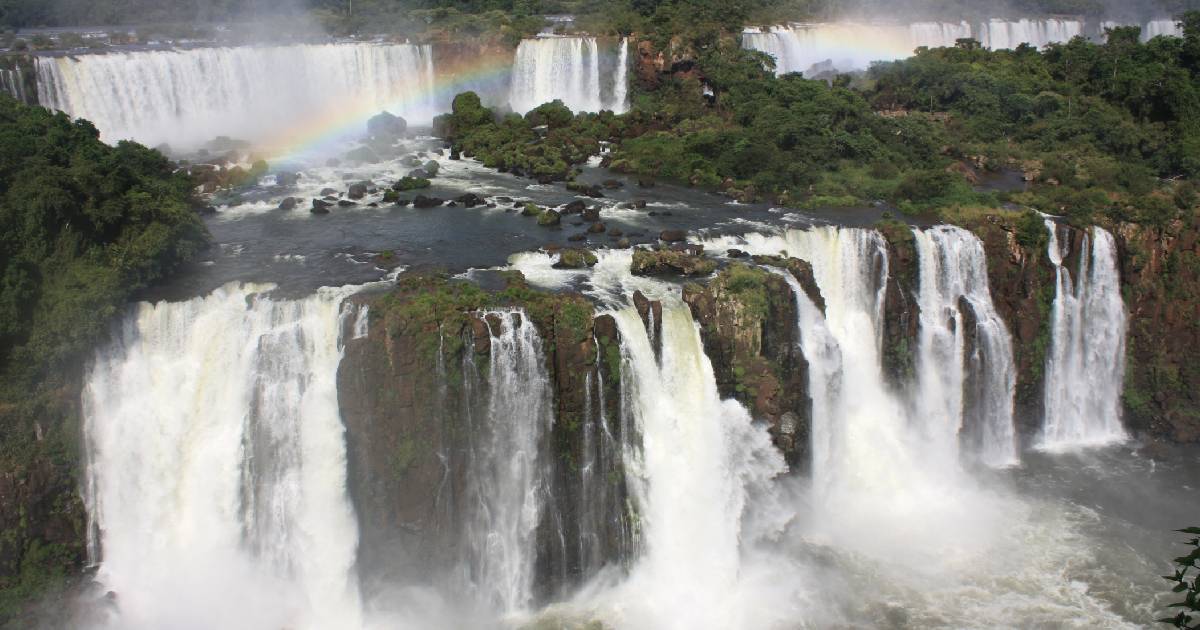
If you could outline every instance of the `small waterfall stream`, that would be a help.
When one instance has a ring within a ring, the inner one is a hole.
[[[1069,244],[1060,240],[1058,227],[1051,219],[1045,220],[1049,235],[1048,255],[1056,270],[1056,294],[1052,309],[1050,346],[1047,351],[1044,387],[1045,419],[1040,444],[1046,449],[1057,449],[1101,445],[1122,441],[1127,437],[1120,418],[1124,376],[1126,313],[1121,293],[1115,241],[1110,233],[1097,226],[1078,237],[1078,266],[1074,278],[1063,262],[1070,253]]]

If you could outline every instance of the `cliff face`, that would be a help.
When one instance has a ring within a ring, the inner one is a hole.
[[[1124,296],[1129,315],[1127,338],[1127,364],[1123,400],[1126,426],[1139,434],[1180,443],[1200,443],[1200,363],[1195,356],[1200,343],[1200,227],[1194,218],[1188,221],[1178,220],[1164,227],[1123,224],[1114,227],[1119,252]]]
[[[768,421],[773,439],[794,471],[807,471],[810,457],[811,402],[808,395],[808,366],[800,347],[795,299],[789,285],[782,277],[759,268],[738,264],[723,271],[705,285],[687,284],[682,295],[700,326],[705,352],[712,363],[719,391],[723,397],[735,398],[745,404],[755,418]],[[794,275],[811,295],[815,290],[810,265],[796,259],[762,259],[757,262],[771,265]],[[814,302],[822,304],[817,293]]]
[[[406,278],[394,293],[355,298],[369,303],[371,316],[368,336],[349,342],[339,372],[339,398],[347,431],[350,489],[361,527],[360,570],[368,585],[436,575],[437,567],[454,567],[463,540],[470,490],[471,445],[480,421],[486,421],[486,366],[490,358],[491,332],[498,325],[479,310],[500,305],[522,307],[540,331],[553,400],[554,422],[542,446],[549,454],[550,504],[545,507],[537,533],[537,590],[540,596],[552,596],[604,562],[620,562],[631,540],[624,475],[611,445],[625,439],[620,407],[620,355],[617,328],[610,317],[593,318],[591,305],[578,295],[546,295],[528,290],[516,277],[502,294],[484,292],[474,286],[433,277]],[[590,550],[554,542],[586,537],[598,540]]]

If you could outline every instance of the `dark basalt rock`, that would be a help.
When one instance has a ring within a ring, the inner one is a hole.
[[[597,234],[606,232],[607,230],[606,226],[601,222],[595,222],[590,225],[588,229],[589,233]]]
[[[423,195],[417,195],[412,202],[413,207],[423,209],[432,208],[440,206],[444,203],[444,200],[434,197],[427,197]]]
[[[703,256],[684,251],[638,249],[634,251],[631,266],[631,272],[635,275],[641,275],[645,276],[658,275],[704,276],[712,273],[716,268],[716,263],[712,260]]]
[[[473,193],[468,193],[455,198],[455,201],[467,208],[472,208],[477,206],[486,204],[486,200],[482,197]]]
[[[566,204],[562,209],[562,214],[576,214],[584,212],[587,207],[586,203],[582,200],[576,199]]]
[[[348,198],[354,200],[359,200],[366,196],[372,185],[370,182],[362,181],[350,185],[347,194]]]
[[[275,174],[276,186],[289,187],[294,186],[298,183],[300,176],[298,173],[288,172],[280,172]]]
[[[331,204],[325,201],[318,199],[313,199],[312,204],[311,213],[316,214],[329,214],[330,210]]]
[[[288,211],[294,210],[297,206],[300,200],[295,197],[285,197],[280,203],[278,207],[279,210]]]

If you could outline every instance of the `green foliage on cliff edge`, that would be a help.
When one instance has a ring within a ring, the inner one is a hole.
[[[106,334],[113,319],[136,291],[163,277],[206,245],[207,232],[189,204],[191,185],[161,154],[131,142],[108,147],[90,124],[0,97],[0,472],[19,480],[15,496],[0,497],[0,624],[27,598],[57,584],[82,553],[82,509],[76,496],[79,386],[88,354]]]

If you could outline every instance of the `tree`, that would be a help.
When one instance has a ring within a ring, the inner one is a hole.
[[[1163,618],[1158,621],[1177,628],[1192,630],[1200,629],[1200,527],[1191,527],[1177,531],[1193,536],[1185,545],[1192,547],[1189,554],[1173,559],[1177,567],[1173,575],[1162,577],[1174,585],[1172,593],[1182,594],[1184,600],[1172,603],[1169,607],[1180,609],[1176,615]]]

